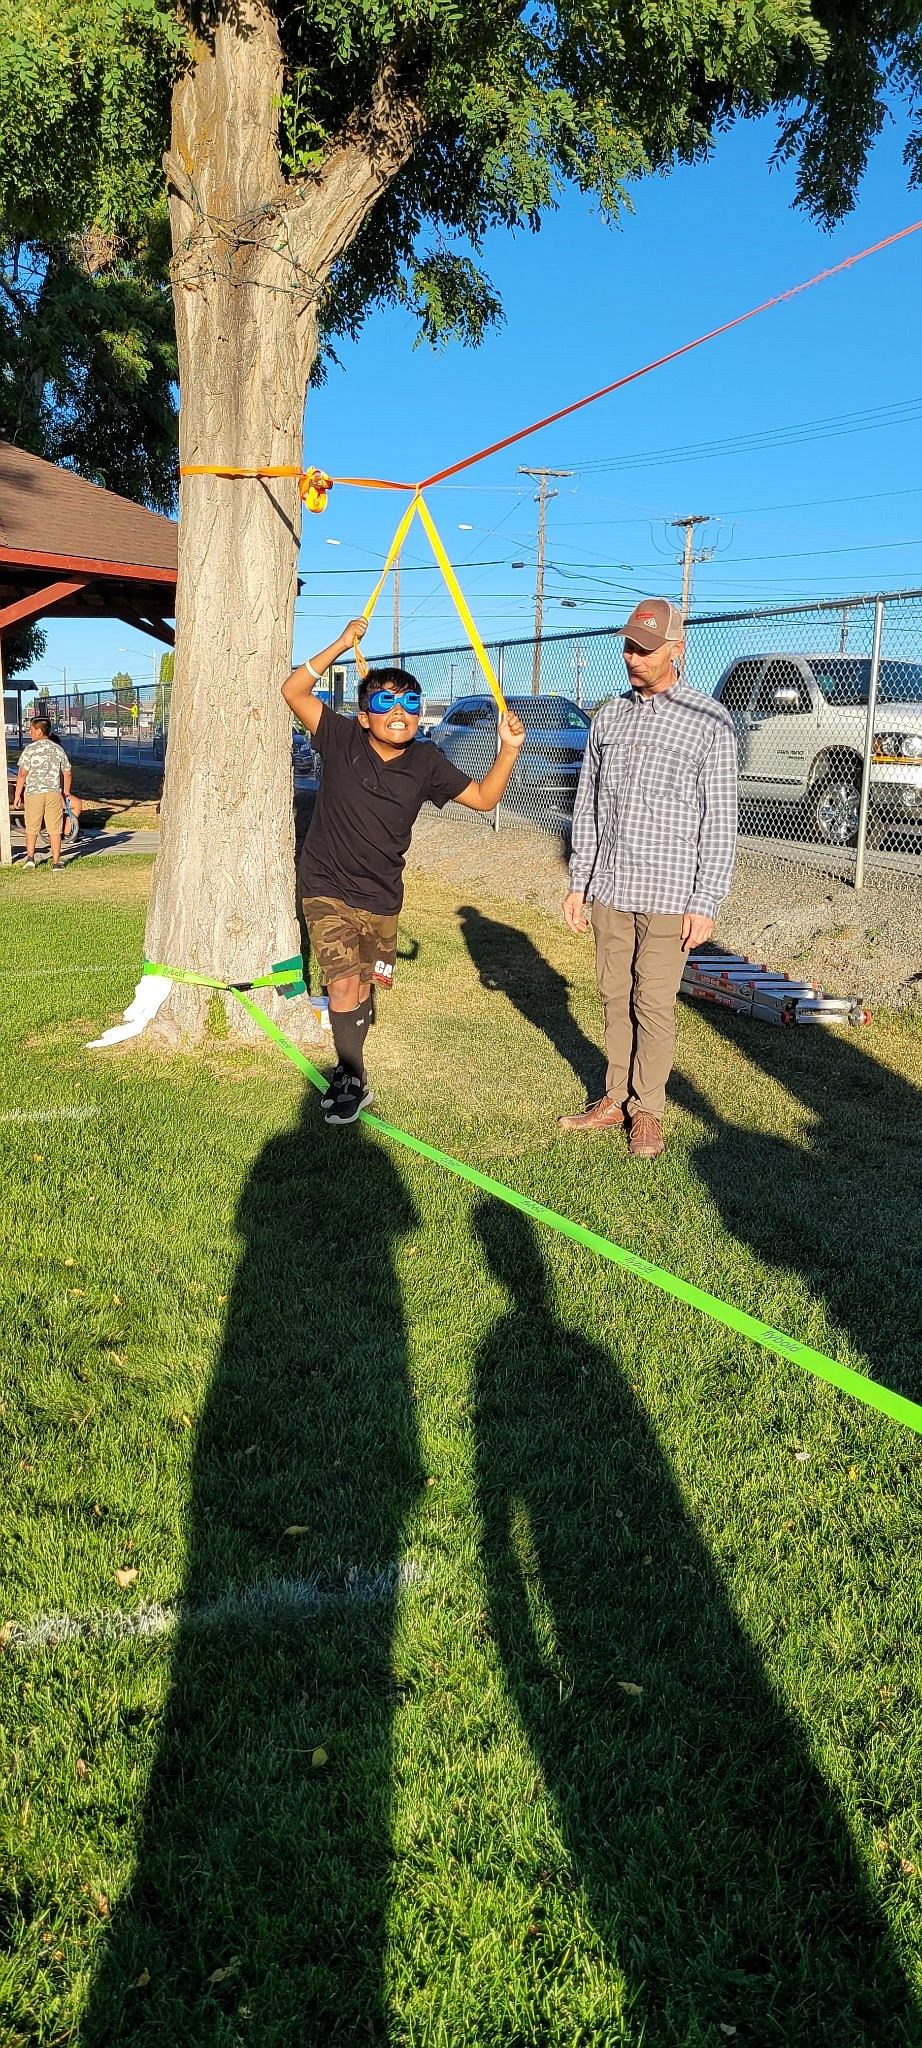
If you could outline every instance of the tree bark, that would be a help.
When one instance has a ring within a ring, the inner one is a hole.
[[[320,175],[291,188],[281,178],[277,115],[283,68],[275,19],[253,0],[245,0],[216,29],[174,91],[172,147],[167,159],[180,390],[180,463],[257,468],[302,464],[303,405],[317,344],[317,298],[325,279],[423,130],[417,100],[392,67],[381,72],[368,113],[329,155]],[[186,477],[181,480],[175,664],[160,834],[145,940],[149,960],[234,981],[259,975],[300,947],[295,896],[290,714],[279,693],[291,661],[301,508],[296,481]],[[177,983],[151,1031],[170,1044],[203,1036],[211,993]],[[265,1005],[293,1037],[310,1041],[318,1034],[308,1003],[268,997]],[[224,997],[229,1028],[239,1036],[259,1035],[240,1004]]]

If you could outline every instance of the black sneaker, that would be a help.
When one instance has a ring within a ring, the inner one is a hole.
[[[323,1113],[327,1113],[349,1075],[349,1070],[338,1062],[329,1078],[327,1089],[321,1099],[321,1106]]]
[[[324,1099],[325,1123],[333,1125],[344,1125],[353,1122],[372,1102],[373,1098],[367,1082],[345,1071],[340,1080],[334,1080]]]

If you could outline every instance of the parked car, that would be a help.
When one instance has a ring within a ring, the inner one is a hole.
[[[572,813],[590,722],[589,715],[570,699],[549,694],[508,698],[509,708],[521,718],[527,730],[504,800],[522,809]],[[482,693],[457,700],[431,730],[431,738],[454,764],[470,774],[471,780],[481,780],[495,759],[497,744],[497,709],[491,696]]]
[[[871,660],[845,654],[784,653],[742,657],[728,665],[714,692],[732,718],[737,733],[741,801],[787,805],[815,838],[832,845],[853,845],[857,833]],[[922,663],[886,659],[881,662],[869,792],[869,817],[872,822],[922,829]]]
[[[292,759],[293,767],[299,772],[309,774],[313,772],[314,764],[314,754],[310,738],[307,734],[295,733],[292,739]]]

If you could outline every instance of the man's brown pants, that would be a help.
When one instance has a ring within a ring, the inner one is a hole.
[[[665,1104],[665,1092],[675,1053],[675,1003],[685,957],[681,948],[682,915],[620,911],[595,901],[590,912],[596,947],[597,980],[604,1013],[608,1094],[632,1116],[643,1110],[661,1118]]]

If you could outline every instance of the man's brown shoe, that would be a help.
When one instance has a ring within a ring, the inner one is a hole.
[[[623,1108],[611,1096],[607,1095],[590,1105],[582,1112],[561,1116],[558,1120],[558,1129],[569,1131],[604,1132],[624,1126],[626,1120]]]
[[[632,1156],[636,1158],[653,1158],[661,1154],[665,1149],[660,1119],[651,1113],[639,1111],[631,1117],[629,1149]]]

